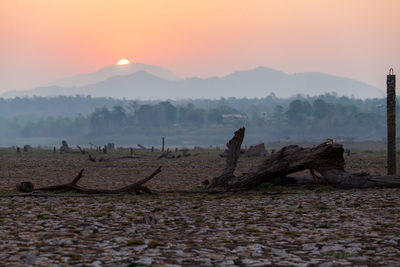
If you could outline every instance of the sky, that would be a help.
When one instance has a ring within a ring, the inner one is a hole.
[[[236,70],[243,70],[261,66],[277,69],[289,73],[315,71],[357,79],[385,90],[386,75],[391,66],[400,75],[400,0],[201,0],[91,0],[15,0],[0,2],[0,93],[10,90],[25,90],[73,75],[92,72],[104,66],[115,64],[122,57],[131,61],[162,66],[182,77],[205,77],[226,75]]]

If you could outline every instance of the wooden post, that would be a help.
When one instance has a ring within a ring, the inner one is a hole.
[[[164,152],[165,138],[166,137],[162,137],[162,152]]]
[[[389,71],[389,75],[387,75],[387,171],[388,175],[392,175],[396,174],[396,117],[396,102],[395,81],[395,77],[392,67]]]

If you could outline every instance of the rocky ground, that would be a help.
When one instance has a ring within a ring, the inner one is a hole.
[[[115,188],[143,178],[159,165],[163,166],[163,171],[147,185],[154,189],[189,189],[198,186],[202,180],[218,174],[224,163],[216,152],[204,151],[196,157],[157,160],[156,154],[141,153],[142,159],[117,160],[118,154],[108,155],[110,162],[89,162],[84,154],[53,154],[49,152],[33,152],[20,155],[8,150],[0,152],[0,187],[2,191],[0,195],[0,266],[20,266],[26,264],[41,266],[55,265],[110,266],[262,266],[314,265],[319,266],[354,265],[375,265],[400,266],[400,189],[337,190],[327,187],[302,188],[265,185],[254,191],[238,194],[215,195],[197,194],[172,194],[84,197],[71,194],[62,194],[45,197],[11,197],[16,182],[30,180],[37,186],[42,186],[70,181],[83,166],[86,175],[79,184],[92,188]],[[353,171],[365,170],[375,173],[382,173],[384,164],[382,153],[357,153],[348,158],[348,170]],[[261,158],[240,159],[238,171],[245,171]]]

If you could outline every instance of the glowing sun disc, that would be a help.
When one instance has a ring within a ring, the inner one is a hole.
[[[117,63],[117,65],[121,66],[122,65],[126,65],[130,63],[130,61],[126,59],[120,59]]]

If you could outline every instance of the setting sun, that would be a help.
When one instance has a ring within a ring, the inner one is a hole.
[[[117,63],[117,65],[122,66],[120,65],[125,65],[130,64],[130,61],[126,59],[120,59]]]

